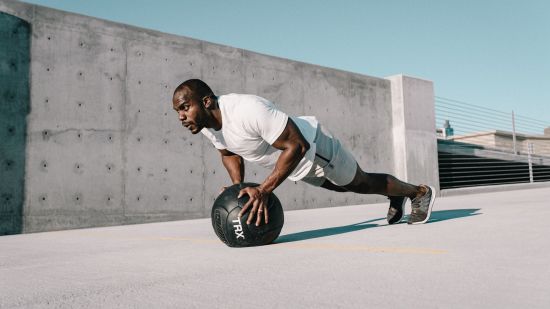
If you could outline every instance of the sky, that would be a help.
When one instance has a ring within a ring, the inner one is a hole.
[[[27,0],[26,2],[146,28],[240,48],[260,53],[382,78],[397,74],[403,74],[433,81],[436,96],[506,112],[513,110],[516,114],[544,121],[550,125],[550,1],[544,0],[511,1],[507,0],[362,0],[315,1],[301,0],[280,0],[274,1],[252,0],[186,1],[150,0]]]

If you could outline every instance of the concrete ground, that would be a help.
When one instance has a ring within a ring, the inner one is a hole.
[[[387,226],[385,220],[387,204],[366,205],[286,212],[286,222],[277,244],[253,248],[228,248],[215,237],[208,219],[42,233],[0,237],[0,308],[245,308],[539,308],[550,308],[550,226],[547,221],[550,216],[550,188],[445,197],[437,199],[430,223],[417,226],[402,224]]]

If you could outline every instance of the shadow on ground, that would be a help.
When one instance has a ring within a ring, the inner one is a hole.
[[[312,230],[288,234],[280,236],[273,243],[282,243],[289,242],[298,241],[317,238],[335,235],[351,232],[357,231],[369,228],[381,226],[377,224],[369,224],[369,223],[385,219],[386,218],[378,218],[358,223],[349,225],[334,227]]]
[[[476,209],[461,209],[447,210],[433,211],[430,217],[430,220],[426,223],[433,223],[447,220],[456,219],[460,218],[474,216],[482,214],[477,212],[481,209],[477,208],[474,208]]]
[[[369,228],[387,225],[387,224],[382,225],[376,224],[368,224],[376,221],[385,220],[385,218],[378,218],[354,224],[342,226],[319,229],[288,234],[280,236],[274,241],[274,244],[281,243],[291,242],[324,237],[341,234],[363,230]],[[481,209],[463,209],[447,210],[433,211],[431,215],[430,220],[426,223],[433,223],[448,220],[478,215],[482,214],[476,212]],[[402,221],[402,223],[406,223],[406,216]]]

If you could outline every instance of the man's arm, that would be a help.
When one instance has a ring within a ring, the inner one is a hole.
[[[271,174],[265,180],[259,187],[248,187],[241,190],[238,197],[240,198],[243,194],[248,194],[250,198],[239,213],[239,218],[252,206],[246,223],[249,224],[256,218],[256,225],[259,225],[263,215],[265,223],[268,223],[267,201],[269,194],[285,180],[296,167],[310,147],[309,143],[305,139],[291,118],[289,118],[284,130],[272,146],[282,151]],[[254,219],[257,212],[258,216]]]
[[[296,167],[310,147],[309,143],[305,139],[294,122],[290,117],[284,130],[277,140],[271,145],[274,147],[282,151],[272,172],[260,186],[260,187],[264,192],[269,194],[285,180]]]
[[[222,162],[224,166],[227,170],[233,184],[237,184],[244,181],[245,172],[244,167],[244,163],[242,157],[229,151],[226,149],[219,149],[221,156]]]

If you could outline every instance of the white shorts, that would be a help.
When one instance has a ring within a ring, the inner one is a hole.
[[[341,142],[336,138],[326,129],[318,123],[317,133],[314,142],[316,145],[316,153],[314,163],[309,173],[301,180],[309,184],[316,186],[321,186],[327,180],[338,186],[344,186],[352,182],[355,176],[357,169],[357,163],[351,152],[341,145]]]

